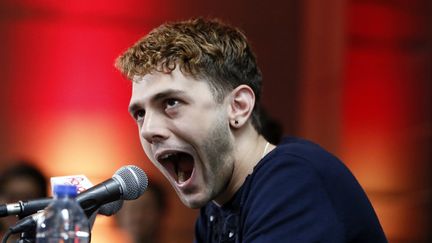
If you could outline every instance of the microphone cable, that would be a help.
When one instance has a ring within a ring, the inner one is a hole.
[[[11,235],[12,233],[11,229],[8,229],[5,233],[2,239],[2,243],[7,243],[7,241]]]

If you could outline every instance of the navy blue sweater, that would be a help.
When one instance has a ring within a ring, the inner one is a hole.
[[[221,207],[211,203],[202,209],[196,224],[195,243],[204,243],[237,242],[254,243],[320,242],[337,243],[347,242],[354,243],[376,243],[387,242],[376,215],[366,195],[357,181],[344,164],[332,155],[317,145],[302,139],[294,138],[287,138],[259,162],[232,199]]]

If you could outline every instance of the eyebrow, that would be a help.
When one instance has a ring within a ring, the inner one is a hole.
[[[182,90],[172,89],[171,89],[155,94],[152,98],[151,96],[150,102],[153,103],[167,98],[168,97],[175,96],[184,95],[186,92]],[[132,113],[137,110],[142,109],[142,108],[139,104],[139,102],[135,102],[131,104],[130,104],[128,109],[129,113]]]

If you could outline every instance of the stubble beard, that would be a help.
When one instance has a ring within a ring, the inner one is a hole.
[[[229,126],[223,119],[219,119],[213,125],[214,129],[208,133],[208,137],[204,141],[202,147],[205,154],[205,161],[207,161],[206,170],[203,171],[206,184],[204,185],[203,192],[204,194],[202,199],[198,202],[198,201],[189,206],[193,208],[197,208],[205,206],[209,202],[216,198],[225,191],[231,179],[234,167],[232,154],[233,148],[233,143],[231,137]]]
[[[209,169],[207,172],[208,179],[209,179],[207,187],[210,189],[208,195],[210,200],[214,199],[225,190],[231,178],[232,173],[233,169],[232,155],[233,147],[233,143],[231,137],[229,126],[224,120],[220,119],[215,122],[213,130],[209,134],[207,141],[203,146],[206,152],[207,158],[209,165]]]

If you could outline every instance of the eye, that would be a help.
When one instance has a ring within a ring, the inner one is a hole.
[[[166,107],[164,108],[168,109],[173,108],[179,105],[180,101],[179,103],[179,100],[171,98],[166,100],[165,101],[165,105]]]
[[[133,112],[133,118],[137,121],[139,121],[143,119],[145,115],[145,110],[141,109],[139,110],[137,110]]]

